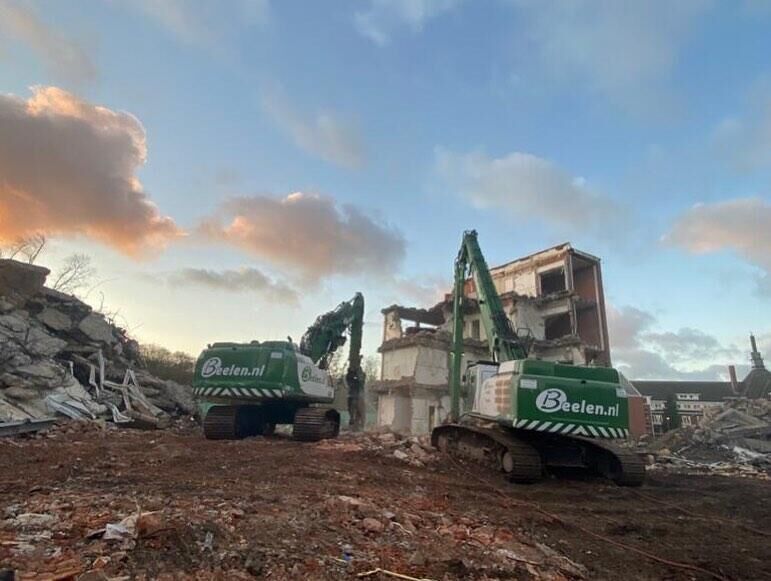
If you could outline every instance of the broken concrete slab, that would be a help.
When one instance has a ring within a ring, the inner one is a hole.
[[[50,272],[48,268],[29,264],[10,259],[0,259],[0,296],[4,296],[10,302],[18,304],[41,291]]]
[[[51,308],[46,308],[36,316],[45,326],[54,331],[69,331],[72,326],[72,321],[70,317],[59,310]]]
[[[81,320],[77,328],[86,335],[91,340],[102,343],[113,343],[115,340],[110,324],[106,321],[102,315],[95,313],[91,313]]]

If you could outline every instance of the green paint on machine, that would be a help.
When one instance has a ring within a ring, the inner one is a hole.
[[[569,366],[548,362],[526,360],[517,365],[523,373],[512,376],[516,395],[512,402],[512,414],[515,427],[555,433],[585,435],[590,437],[609,438],[627,437],[628,433],[628,399],[625,390],[619,385],[617,371],[610,369]]]
[[[248,343],[216,343],[204,350],[197,361],[193,383],[194,392],[208,410],[213,401],[221,403],[223,399],[234,400],[247,400],[251,403],[258,403],[280,399],[307,399],[309,395],[307,385],[313,385],[317,389],[312,393],[314,401],[324,402],[332,400],[332,389],[328,395],[322,391],[328,382],[325,373],[315,367],[310,359],[298,351],[292,343],[285,341],[256,342]]]

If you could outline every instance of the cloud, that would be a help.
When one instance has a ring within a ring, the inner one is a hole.
[[[299,296],[297,291],[289,285],[281,281],[274,280],[256,268],[247,267],[235,270],[226,270],[218,271],[205,269],[189,268],[182,269],[168,275],[167,280],[172,285],[190,285],[209,288],[214,290],[235,293],[258,293],[273,301],[295,304],[299,303]]]
[[[635,349],[640,347],[640,337],[642,333],[654,325],[656,320],[653,315],[645,311],[629,306],[618,309],[609,304],[608,309],[608,321],[611,344],[614,349]]]
[[[555,79],[572,85],[578,83],[592,92],[600,94],[620,105],[637,109],[646,104],[670,77],[677,63],[679,53],[694,23],[713,3],[709,0],[649,0],[641,2],[637,0],[509,0],[517,13],[517,20],[521,23],[522,37],[530,42],[522,47],[521,54],[535,54],[539,70],[543,69]]]
[[[760,293],[771,298],[771,219],[771,204],[759,198],[739,198],[711,204],[700,204],[693,207],[680,216],[663,240],[667,243],[681,247],[694,254],[704,254],[727,250],[735,252],[745,260],[761,269],[762,273],[758,280]]]
[[[671,362],[705,361],[717,358],[736,357],[740,352],[733,346],[725,347],[714,337],[694,328],[684,327],[675,332],[647,333],[643,338],[645,342],[667,355],[667,360]]]
[[[614,201],[590,188],[582,178],[574,177],[548,160],[526,153],[514,152],[500,158],[491,158],[481,153],[456,154],[439,148],[435,156],[435,163],[438,174],[465,199],[478,208],[487,208],[506,211],[517,217],[528,216],[537,218],[555,227],[575,231],[597,228],[607,232],[608,226],[619,222],[624,214]]]
[[[366,161],[366,153],[361,136],[355,126],[330,112],[318,112],[310,116],[305,115],[298,111],[281,91],[271,91],[264,94],[261,102],[263,110],[293,141],[297,147],[317,157],[340,166],[352,169],[362,168]]]
[[[721,379],[727,374],[727,364],[743,360],[741,351],[733,345],[724,345],[716,338],[697,329],[685,327],[675,331],[656,332],[651,330],[657,323],[656,317],[645,311],[630,306],[619,308],[607,305],[610,342],[615,366],[630,379],[691,379],[716,380]],[[714,363],[721,360],[726,363]]]
[[[217,49],[219,44],[227,40],[234,29],[263,24],[268,20],[270,9],[270,0],[238,0],[234,2],[222,2],[218,0],[124,0],[128,6],[139,12],[175,37],[180,42],[191,45],[201,45]]]
[[[463,0],[369,0],[369,5],[366,10],[356,12],[354,16],[354,24],[358,32],[378,45],[383,46],[389,43],[393,34],[402,27],[407,27],[414,33],[420,32],[428,21],[452,10],[461,4]]]
[[[236,247],[251,255],[267,261],[281,268],[288,268],[298,273],[309,283],[331,275],[344,274],[391,276],[397,271],[405,254],[405,241],[398,231],[369,217],[353,205],[338,206],[331,197],[297,192],[282,198],[267,196],[235,197],[223,203],[216,214],[203,221],[199,228],[199,234],[206,238]]]
[[[398,301],[406,304],[408,299],[411,303],[421,307],[430,307],[443,300],[446,293],[450,292],[453,283],[445,277],[433,275],[435,276],[422,276],[419,278],[408,278],[398,277],[393,279],[393,287],[394,291],[398,296]]]
[[[771,80],[764,79],[755,84],[750,92],[749,103],[747,107],[747,113],[743,116],[728,117],[720,122],[714,131],[713,138],[714,143],[720,156],[735,168],[742,171],[762,169],[771,167]]]
[[[85,235],[135,257],[152,248],[161,247],[170,240],[182,234],[171,218],[162,216],[144,191],[135,173],[145,163],[147,148],[144,129],[138,120],[129,114],[94,105],[56,87],[35,87],[28,101],[12,95],[0,95],[0,240],[11,240],[41,231],[51,235]]]
[[[97,67],[81,45],[75,41],[67,38],[51,28],[41,20],[37,13],[28,5],[12,0],[0,0],[0,40],[4,36],[24,44],[30,48],[45,64],[53,75],[62,80],[78,83],[94,80],[97,76]]]

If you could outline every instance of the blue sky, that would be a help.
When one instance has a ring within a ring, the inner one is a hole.
[[[475,228],[491,265],[565,241],[602,258],[615,361],[635,377],[717,377],[727,362],[745,363],[750,330],[771,350],[771,63],[771,3],[706,1],[371,0],[311,2],[267,0],[112,0],[81,2],[0,0],[0,92],[22,128],[44,125],[53,136],[23,152],[15,135],[0,141],[0,171],[12,176],[0,190],[0,239],[46,228],[51,241],[45,259],[53,268],[72,251],[91,254],[103,282],[88,298],[117,308],[139,338],[196,353],[208,340],[298,337],[315,316],[362,289],[368,301],[366,350],[373,353],[381,337],[380,307],[393,303],[429,303],[449,280],[462,229]],[[97,151],[92,163],[51,171],[51,184],[73,179],[73,187],[48,187],[16,168],[29,164],[39,174],[47,171],[42,149],[60,161],[57,143],[74,115],[81,130],[62,151]],[[9,185],[42,208],[35,220],[25,218]],[[114,231],[128,213],[136,241]],[[113,231],[95,225],[94,216],[112,212]],[[123,180],[125,188],[104,187],[106,176]],[[29,104],[45,95],[43,114]],[[100,109],[109,110],[108,129]]]

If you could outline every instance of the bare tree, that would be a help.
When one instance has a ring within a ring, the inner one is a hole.
[[[67,257],[58,271],[50,287],[55,290],[73,295],[91,283],[96,271],[91,264],[91,259],[88,255],[82,254],[74,254]]]
[[[30,264],[34,264],[46,245],[47,240],[44,234],[39,233],[16,239],[11,245],[4,248],[0,248],[0,258],[15,259],[20,259]]]
[[[145,344],[140,347],[140,354],[145,367],[150,373],[162,379],[170,379],[182,384],[190,385],[192,381],[195,367],[196,359],[192,356],[186,353],[179,351],[173,352],[161,346],[153,344]]]

